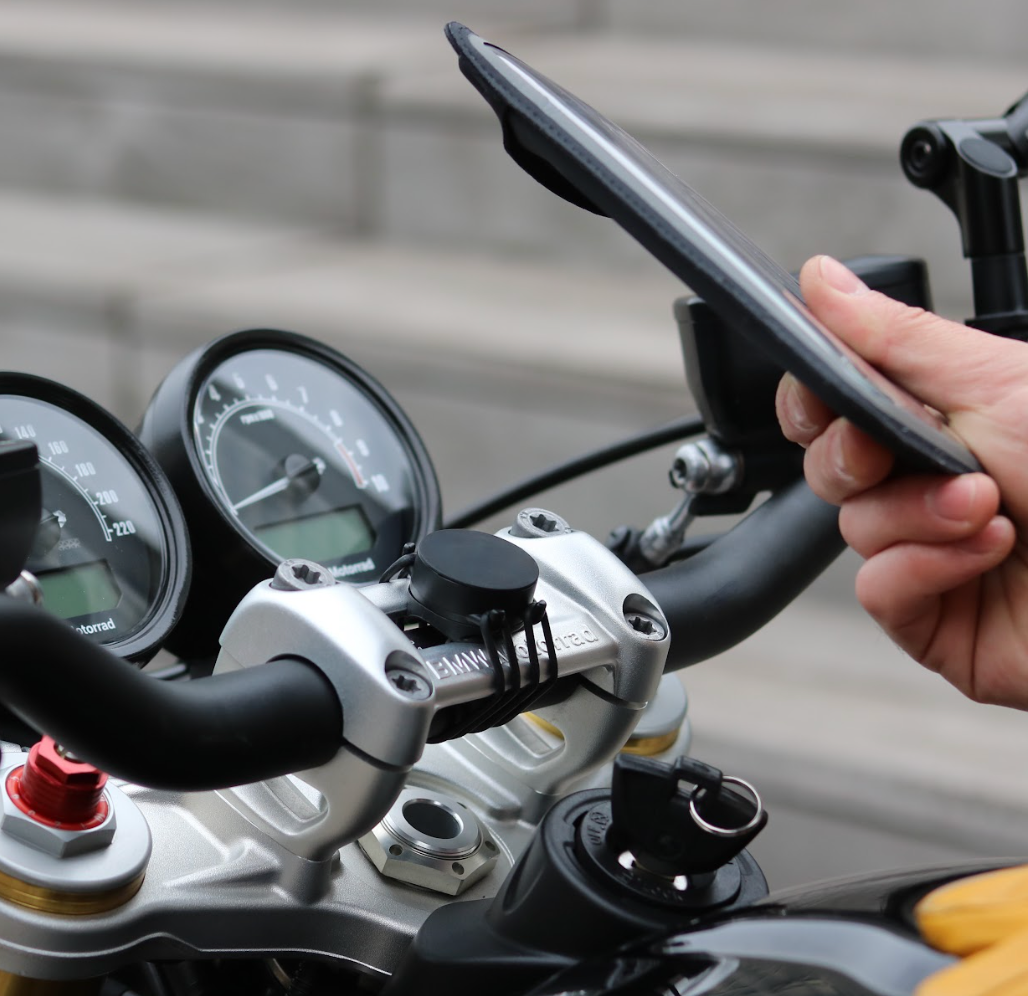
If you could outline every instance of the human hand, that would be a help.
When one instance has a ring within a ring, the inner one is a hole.
[[[957,476],[906,476],[890,479],[894,459],[887,450],[843,418],[839,418],[789,374],[784,377],[778,389],[777,411],[784,435],[805,447],[804,473],[810,486],[820,497],[841,506],[840,527],[847,543],[866,559],[855,580],[858,599],[896,643],[919,662],[942,675],[972,699],[1028,709],[1028,344],[993,336],[904,305],[867,288],[848,269],[828,257],[818,257],[805,264],[799,280],[809,309],[823,324],[878,369],[946,417],[951,428],[975,454],[986,472]]]

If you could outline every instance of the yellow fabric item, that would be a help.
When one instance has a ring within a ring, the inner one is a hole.
[[[1008,936],[1006,940],[986,948],[931,976],[918,986],[915,996],[1028,996],[1028,927],[1018,933]]]
[[[915,917],[922,936],[936,949],[959,955],[968,955],[1001,941],[1013,934],[1028,930],[1028,865],[960,879],[928,894],[915,907]],[[1022,956],[1028,966],[1028,943]]]

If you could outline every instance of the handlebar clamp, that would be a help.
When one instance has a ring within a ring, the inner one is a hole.
[[[280,587],[265,581],[243,599],[223,632],[215,674],[298,656],[322,671],[337,695],[343,712],[342,747],[331,761],[314,770],[292,775],[318,793],[283,816],[285,800],[297,792],[278,791],[273,783],[222,790],[231,805],[298,856],[320,860],[377,824],[404,784],[426,743],[466,731],[480,731],[460,741],[474,763],[522,784],[542,807],[617,754],[655,692],[668,653],[668,624],[641,582],[592,536],[568,530],[540,535],[505,530],[497,536],[453,530],[432,535],[420,570],[415,556],[410,576],[360,588],[334,583]],[[563,732],[561,745],[542,755],[508,727],[484,729],[513,718],[561,678],[578,674],[578,683],[558,703],[536,710]],[[461,532],[456,545],[484,555],[475,588],[493,587],[501,592],[502,610],[487,609],[488,597],[460,589],[467,556],[448,556],[446,532]],[[503,559],[516,567],[506,574],[488,569]],[[464,640],[439,642],[450,633]]]

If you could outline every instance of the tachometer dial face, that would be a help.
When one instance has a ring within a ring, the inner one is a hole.
[[[167,472],[184,510],[194,547],[194,579],[184,617],[168,644],[175,652],[194,659],[215,654],[219,634],[236,604],[255,585],[271,577],[282,560],[299,557],[323,564],[339,581],[373,582],[412,544],[439,525],[441,514],[438,484],[429,458],[412,424],[386,390],[351,360],[312,339],[282,331],[260,329],[228,335],[184,359],[159,386],[140,427],[141,438]]]
[[[40,459],[43,513],[26,567],[39,580],[44,606],[88,637],[133,660],[147,660],[170,628],[184,600],[188,568],[188,547],[181,516],[164,476],[126,428],[88,399],[54,383],[26,375],[0,374],[0,440],[29,440],[36,445]]]
[[[378,575],[395,559],[412,529],[416,499],[410,457],[402,441],[380,410],[357,385],[309,356],[271,349],[255,349],[232,356],[217,366],[201,383],[192,410],[193,434],[206,474],[226,510],[245,533],[275,561],[296,557],[314,560],[328,567],[336,577],[363,580]]]

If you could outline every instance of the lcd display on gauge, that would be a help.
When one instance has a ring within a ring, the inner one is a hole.
[[[294,518],[255,527],[255,536],[269,549],[277,551],[282,555],[322,562],[319,558],[337,560],[364,553],[373,547],[375,536],[364,510],[358,506]]]
[[[374,581],[402,554],[405,547],[439,525],[440,496],[432,464],[411,423],[388,393],[362,369],[337,352],[304,336],[273,330],[254,330],[227,336],[184,360],[159,388],[144,418],[141,436],[169,474],[185,510],[197,553],[196,608],[173,636],[172,648],[193,658],[216,651],[218,633],[235,605],[253,585],[271,576],[281,560],[298,557],[322,563],[336,579],[354,582]]]
[[[188,584],[189,548],[180,509],[162,472],[127,428],[87,398],[54,382],[28,375],[0,373],[0,440],[33,441],[39,453],[43,511],[26,567],[37,578],[45,607],[82,633],[127,659],[143,663],[157,650],[182,611]]]

